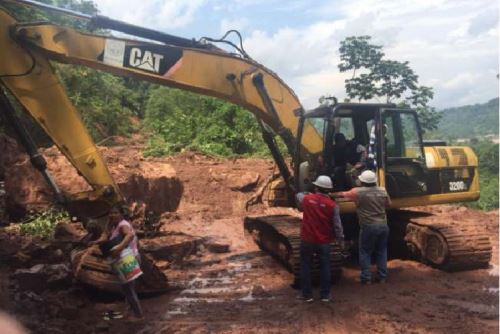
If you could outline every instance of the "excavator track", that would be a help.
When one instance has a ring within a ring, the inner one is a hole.
[[[423,261],[441,269],[449,271],[465,270],[488,267],[491,256],[492,248],[489,237],[484,228],[475,221],[447,221],[431,215],[431,216],[411,219],[406,228],[405,240],[413,254],[418,255]]]
[[[271,216],[246,217],[244,223],[245,231],[250,234],[261,249],[267,252],[274,258],[288,269],[294,276],[294,286],[298,287],[300,280],[300,218],[286,215],[273,215]],[[331,242],[331,252],[330,263],[331,277],[333,283],[339,280],[341,276],[344,257],[338,244]],[[319,282],[320,270],[319,260],[315,257],[313,261],[312,270],[312,279],[313,283]]]

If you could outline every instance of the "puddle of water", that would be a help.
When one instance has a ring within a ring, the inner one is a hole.
[[[498,312],[498,306],[496,305],[489,305],[470,302],[465,301],[453,300],[445,300],[444,303],[445,304],[452,306],[456,306],[470,312],[475,313],[483,313],[488,314]]]
[[[188,288],[204,288],[209,286],[218,285],[228,285],[232,283],[232,279],[227,276],[223,276],[225,277],[210,278],[206,278],[196,277],[187,283]]]
[[[215,298],[200,298],[182,297],[178,297],[173,300],[173,303],[194,303],[202,301],[209,303],[217,303],[224,302],[224,300],[223,299]]]
[[[250,263],[241,264],[229,263],[229,266],[234,268],[230,269],[228,269],[228,273],[231,274],[237,274],[241,272],[249,271],[252,267],[252,264]]]
[[[186,314],[189,312],[183,311],[180,309],[182,308],[177,308],[173,310],[167,312],[167,315],[179,315]]]
[[[231,287],[213,287],[209,288],[196,288],[186,289],[182,291],[181,290],[181,294],[194,294],[192,293],[207,294],[224,293],[226,292],[239,293],[248,291],[248,289],[235,289]]]

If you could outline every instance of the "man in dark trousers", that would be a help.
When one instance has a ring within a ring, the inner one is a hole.
[[[329,176],[321,175],[312,183],[315,187],[315,192],[311,194],[300,194],[297,196],[303,211],[303,218],[301,226],[300,269],[300,273],[302,293],[302,299],[307,302],[313,302],[313,297],[311,283],[311,273],[312,259],[314,254],[318,254],[320,261],[320,297],[322,302],[328,302],[330,298],[331,279],[330,274],[330,244],[333,240],[334,234],[338,242],[343,242],[343,231],[339,213],[339,209],[335,201],[330,198],[328,194],[332,189],[333,185]]]
[[[387,244],[389,233],[389,228],[387,224],[386,208],[390,206],[391,202],[385,188],[381,187],[377,187],[377,178],[375,173],[370,170],[366,170],[358,177],[362,186],[354,188],[349,191],[337,194],[355,202],[360,227],[359,240],[359,260],[361,268],[360,280],[362,284],[370,284],[372,280],[370,269],[372,253],[376,256],[377,273],[376,282],[385,283],[387,275]]]

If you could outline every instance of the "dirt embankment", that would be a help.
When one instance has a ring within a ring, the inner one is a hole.
[[[183,187],[173,167],[166,163],[151,163],[142,157],[141,145],[109,147],[100,147],[100,151],[103,156],[111,174],[129,204],[135,202],[146,204],[149,209],[160,213],[176,210],[182,197]],[[5,180],[5,187],[8,194],[7,205],[12,219],[18,219],[31,209],[45,208],[53,203],[53,193],[39,172],[34,169],[27,154],[10,138],[2,136],[0,140],[5,146],[5,152],[0,160],[0,179]],[[39,150],[47,162],[47,168],[64,194],[74,194],[92,189],[85,180],[59,151],[56,147]],[[93,204],[86,202],[80,202],[72,205],[76,212],[89,211]]]
[[[100,312],[111,307],[122,307],[121,298],[93,294],[76,282],[62,280],[59,284],[46,286],[40,291],[8,287],[16,282],[11,275],[23,262],[0,266],[0,301],[5,309],[14,314],[34,332],[68,333],[257,333],[359,333],[364,332],[387,333],[441,333],[450,332],[497,333],[498,328],[498,210],[487,213],[469,209],[443,205],[415,209],[429,212],[444,220],[474,219],[482,223],[490,234],[494,250],[490,268],[456,273],[443,272],[413,261],[395,258],[389,261],[389,281],[384,285],[360,286],[356,264],[346,265],[342,280],[332,288],[333,302],[304,304],[295,299],[296,291],[290,288],[292,275],[248,240],[243,233],[243,217],[248,214],[244,205],[261,183],[274,169],[272,161],[261,159],[220,160],[198,154],[184,153],[168,158],[141,160],[138,148],[114,148],[105,154],[118,178],[134,171],[136,162],[152,171],[169,167],[182,186],[182,197],[175,212],[165,212],[161,217],[161,237],[143,242],[169,279],[173,289],[166,294],[141,298],[147,320],[141,324],[124,320],[103,321]],[[31,259],[24,266],[30,268],[48,254],[65,256],[50,248],[27,246],[23,253]],[[270,208],[259,205],[251,208],[251,214],[285,213],[297,215],[295,210]],[[24,246],[28,241],[20,237],[2,234],[1,249],[12,249],[5,244]],[[166,247],[166,236],[179,238],[178,247]],[[3,256],[11,258],[17,253],[12,251]],[[187,237],[192,238],[188,244],[181,244]],[[61,276],[65,269],[59,268]]]

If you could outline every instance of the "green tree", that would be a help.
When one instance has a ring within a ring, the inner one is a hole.
[[[481,195],[479,201],[466,203],[467,206],[478,208],[482,210],[490,210],[497,209],[499,204],[499,178],[498,174],[499,166],[499,145],[484,141],[477,141],[474,143],[471,142],[471,146],[478,158],[479,163],[480,191]]]
[[[362,68],[368,68],[377,63],[381,60],[384,54],[381,50],[381,46],[374,45],[369,43],[371,38],[370,36],[351,36],[342,41],[339,48],[341,61],[338,66],[340,71],[343,72],[353,70],[352,78],[356,77],[356,71]]]
[[[345,80],[346,92],[350,99],[367,100],[374,98],[383,98],[386,103],[395,103],[402,106],[415,108],[420,117],[421,123],[424,130],[436,129],[440,116],[429,104],[433,97],[432,87],[418,86],[418,77],[410,67],[408,61],[402,62],[385,59],[382,51],[382,46],[371,44],[371,36],[351,36],[342,41],[339,49],[341,62],[337,65],[341,72],[352,71],[352,77]]]
[[[55,12],[51,12],[40,9],[36,7],[23,5],[23,4],[12,2],[5,2],[4,6],[15,16],[17,20],[21,22],[48,21],[63,25],[68,25],[80,29],[88,31],[87,21],[68,16]],[[61,8],[73,10],[82,13],[90,15],[94,15],[98,13],[97,5],[92,0],[37,0],[39,2],[54,6]]]
[[[148,146],[146,154],[156,156],[170,154],[186,149],[190,149],[221,156],[267,154],[267,149],[261,138],[259,127],[253,115],[246,110],[238,106],[215,98],[207,97],[180,90],[163,87],[157,87],[151,94],[146,107],[146,113],[144,121],[144,127],[149,133]]]
[[[116,135],[128,135],[133,129],[130,118],[133,114],[123,101],[127,101],[131,91],[125,87],[122,78],[88,68],[74,65],[67,65],[57,64],[56,68],[57,72],[66,88],[68,95],[77,109],[79,111],[86,126],[93,138],[97,141]]]

